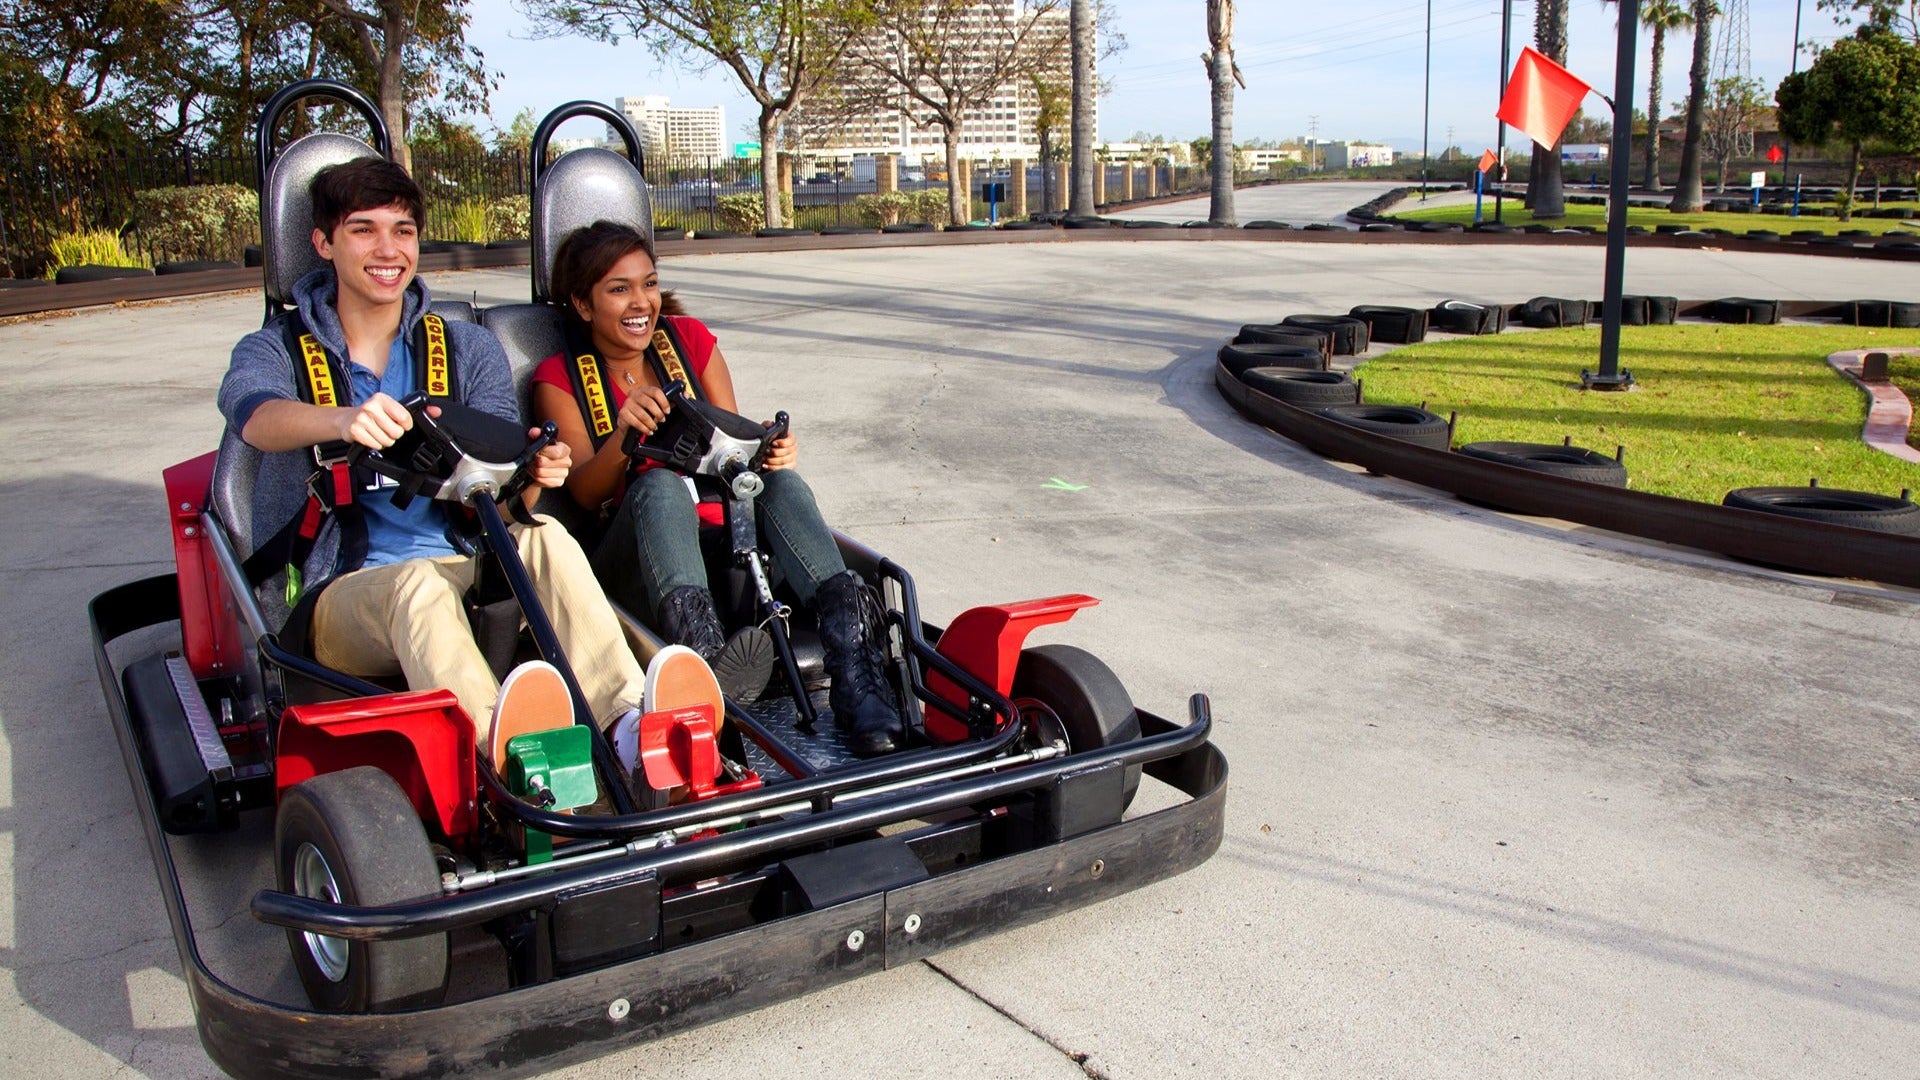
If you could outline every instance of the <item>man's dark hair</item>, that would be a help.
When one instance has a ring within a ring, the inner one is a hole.
[[[590,301],[593,287],[608,274],[618,262],[636,251],[645,251],[650,260],[657,262],[652,242],[644,233],[630,225],[606,220],[600,220],[572,232],[564,239],[556,253],[549,299],[577,320],[579,316],[571,301],[577,299]]]
[[[314,227],[330,237],[343,220],[353,213],[399,205],[410,214],[417,228],[424,231],[426,224],[424,198],[419,187],[399,165],[381,158],[363,157],[321,169],[309,185]]]

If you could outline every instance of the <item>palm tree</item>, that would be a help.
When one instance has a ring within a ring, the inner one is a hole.
[[[1551,147],[1542,147],[1536,143],[1532,153],[1526,204],[1536,218],[1564,218],[1565,208],[1559,143]],[[1567,58],[1568,0],[1539,0],[1536,4],[1536,49],[1563,67]]]
[[[1212,155],[1211,169],[1212,177],[1209,221],[1218,226],[1231,226],[1236,224],[1233,183],[1236,160],[1233,138],[1233,92],[1236,81],[1244,86],[1232,55],[1233,0],[1208,0],[1208,34],[1211,51],[1203,57],[1210,78],[1212,107],[1211,146],[1223,150]]]
[[[1702,165],[1711,50],[1711,20],[1719,12],[1714,0],[1692,0],[1694,35],[1687,111],[1687,124],[1679,176],[1669,210],[1678,213],[1698,212],[1704,205],[1703,174]]]
[[[1648,133],[1645,148],[1643,187],[1656,192],[1662,190],[1659,168],[1661,103],[1662,99],[1665,39],[1668,32],[1687,28],[1693,24],[1693,17],[1680,0],[1645,0],[1640,9],[1640,24],[1651,31],[1652,60],[1649,75]]]
[[[1071,101],[1070,122],[1071,139],[1068,214],[1074,216],[1093,216],[1095,212],[1093,173],[1094,167],[1094,144],[1096,140],[1094,102],[1099,89],[1096,83],[1096,40],[1095,0],[1070,0]]]

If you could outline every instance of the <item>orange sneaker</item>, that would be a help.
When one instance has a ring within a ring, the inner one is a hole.
[[[713,670],[694,650],[682,645],[669,645],[656,652],[645,670],[641,708],[643,713],[677,710],[707,704],[713,711],[715,732],[724,724],[724,698]]]
[[[504,774],[508,741],[519,735],[562,727],[574,723],[572,699],[564,678],[554,666],[542,660],[534,660],[520,664],[511,671],[503,682],[494,708],[489,746],[491,759],[495,768]]]

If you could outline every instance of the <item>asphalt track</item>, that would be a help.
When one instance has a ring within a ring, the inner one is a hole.
[[[574,1076],[1350,1077],[1355,1076],[1913,1076],[1920,1049],[1920,721],[1920,594],[1785,575],[1555,524],[1506,517],[1319,459],[1233,415],[1211,388],[1212,351],[1239,323],[1360,304],[1598,294],[1601,252],[1589,248],[1208,243],[1079,244],[701,256],[670,260],[667,281],[718,331],[750,412],[794,414],[803,464],[831,521],[909,566],[936,622],[976,603],[1085,590],[1105,602],[1045,635],[1092,649],[1118,672],[1142,707],[1177,716],[1189,692],[1208,691],[1233,772],[1224,846],[1202,869],[1149,889],[839,988],[597,1060]],[[214,391],[231,342],[259,320],[255,294],[97,310],[0,327],[5,513],[0,534],[0,1074],[43,1077],[208,1076],[87,646],[85,601],[105,587],[169,568],[158,470],[215,445]],[[1687,296],[1920,297],[1920,267],[1890,263],[1648,248],[1630,257],[1628,288]],[[240,907],[261,868],[214,843],[182,845],[197,900],[235,912],[204,927],[236,980],[286,988],[284,951]],[[440,274],[440,293],[497,303],[526,297],[522,271]],[[1279,215],[1243,191],[1241,217]]]

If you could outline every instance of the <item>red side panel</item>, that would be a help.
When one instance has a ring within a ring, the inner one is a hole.
[[[1021,650],[1029,633],[1038,626],[1065,621],[1080,609],[1096,605],[1100,601],[1084,594],[1070,594],[1048,598],[974,608],[960,614],[940,636],[937,651],[1003,695],[1010,693]],[[953,743],[969,736],[968,726],[931,706],[925,708],[925,725],[929,736],[937,742]],[[969,698],[964,690],[933,671],[927,672],[928,689],[964,710]]]
[[[241,642],[234,639],[238,622],[226,614],[230,605],[201,520],[208,501],[216,454],[211,452],[163,470],[171,537],[175,555],[185,656],[196,677],[205,678],[231,673],[242,660]]]
[[[365,765],[378,766],[394,778],[411,799],[422,820],[458,846],[478,830],[475,726],[449,690],[440,689],[291,707],[283,715],[279,730],[276,775],[276,793],[319,774]]]

